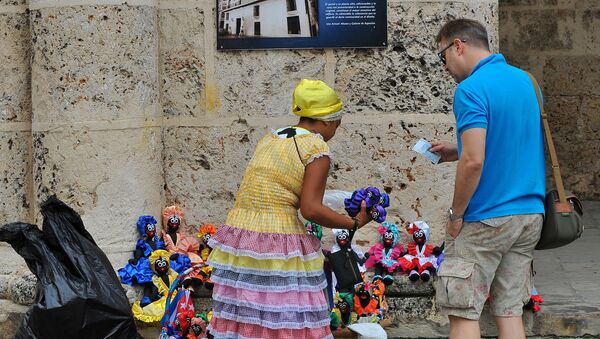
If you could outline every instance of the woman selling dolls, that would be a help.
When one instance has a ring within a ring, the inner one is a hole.
[[[334,91],[322,81],[303,79],[294,91],[292,112],[301,118],[296,126],[282,128],[267,135],[258,142],[254,154],[247,167],[234,204],[225,223],[210,240],[209,244],[213,249],[208,261],[213,268],[212,279],[215,285],[213,292],[213,314],[209,329],[211,334],[218,338],[331,338],[327,303],[322,290],[326,286],[320,240],[307,233],[297,214],[298,207],[305,218],[326,227],[358,229],[370,221],[363,201],[360,213],[354,218],[342,215],[321,204],[331,163],[331,154],[326,142],[333,137],[341,121],[343,104]]]

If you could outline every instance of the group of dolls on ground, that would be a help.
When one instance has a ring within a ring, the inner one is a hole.
[[[136,285],[143,287],[143,297],[132,305],[132,311],[135,318],[146,323],[162,323],[164,337],[171,338],[200,339],[208,337],[207,326],[212,313],[196,313],[191,297],[197,289],[203,286],[211,290],[213,285],[210,279],[212,268],[205,264],[211,249],[208,245],[208,240],[216,231],[216,227],[211,224],[200,225],[196,236],[191,236],[182,231],[185,224],[183,211],[177,206],[166,207],[162,215],[163,229],[159,236],[157,229],[157,220],[151,215],[141,215],[136,223],[140,238],[136,243],[132,258],[125,267],[117,270],[123,284]]]
[[[351,217],[359,213],[361,201],[365,201],[371,218],[378,223],[379,241],[364,254],[352,241],[355,230],[333,229],[335,241],[330,250],[323,250],[326,258],[325,269],[329,284],[326,292],[330,308],[331,331],[340,331],[354,323],[381,323],[385,318],[388,308],[385,296],[385,287],[394,283],[394,273],[406,274],[411,282],[429,281],[442,263],[444,244],[437,246],[430,244],[430,227],[425,221],[415,221],[404,227],[412,240],[403,246],[400,241],[400,228],[395,223],[386,222],[386,209],[389,205],[389,197],[373,186],[353,191],[352,196],[344,201],[344,208]],[[195,313],[192,297],[195,290],[202,286],[212,290],[211,274],[212,268],[206,264],[211,249],[208,245],[209,238],[216,232],[216,227],[210,223],[199,227],[196,236],[187,235],[180,229],[185,225],[183,212],[177,205],[165,208],[162,216],[163,228],[159,236],[155,217],[148,215],[141,215],[136,223],[140,238],[135,245],[134,256],[118,273],[123,284],[142,286],[143,297],[132,305],[132,310],[135,318],[146,323],[162,323],[164,338],[176,338],[197,339],[210,337],[207,328],[212,313]],[[308,233],[321,238],[323,229],[317,224],[307,221],[305,225]],[[535,294],[527,306],[535,312],[540,310],[541,296]]]

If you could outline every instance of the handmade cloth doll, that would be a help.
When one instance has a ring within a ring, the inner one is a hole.
[[[414,282],[420,278],[423,281],[429,281],[430,277],[435,273],[438,268],[438,257],[442,252],[441,248],[427,243],[430,235],[430,227],[423,221],[416,221],[405,228],[413,238],[413,242],[409,242],[408,247],[408,253],[398,260],[398,261],[405,272],[409,272],[409,279]]]
[[[351,234],[352,230],[344,229],[332,229],[335,239],[335,243],[332,247],[330,252],[334,253],[341,250],[349,251],[347,250],[349,249],[356,254],[356,259],[361,273],[365,272],[367,267],[363,266],[367,259],[365,255],[359,247],[355,244],[351,242]]]
[[[179,273],[191,266],[202,264],[205,263],[198,254],[200,246],[196,238],[188,235],[180,231],[180,228],[185,225],[184,214],[179,207],[175,206],[166,207],[163,213],[163,227],[162,234],[166,249],[172,253],[178,253],[188,257],[191,265],[186,267],[183,262],[177,262],[177,268],[180,269]],[[189,276],[191,279],[195,279],[202,282],[204,280],[200,273],[200,268],[196,268]],[[177,257],[181,260],[185,260],[185,259]]]
[[[203,318],[199,317],[195,317],[191,319],[191,325],[189,333],[186,339],[202,339],[206,338],[207,334],[207,326],[206,322]]]
[[[356,322],[357,316],[355,312],[353,312],[354,308],[354,304],[353,293],[341,293],[337,292],[334,298],[335,307],[332,311],[336,318],[332,323],[338,325],[335,329],[347,327],[349,325]]]
[[[355,250],[357,246],[352,246],[351,242],[354,232],[353,230],[341,229],[332,230],[335,235],[336,242],[333,246],[330,253],[326,254],[328,261],[335,276],[337,282],[335,286],[337,291],[342,292],[351,292],[356,284],[363,282],[361,271],[359,267],[363,265],[366,259],[361,253],[360,257]]]
[[[217,230],[215,226],[211,224],[205,224],[200,227],[199,231],[198,236],[201,240],[200,249],[200,256],[205,263],[212,249],[208,244],[211,237],[215,234]],[[200,274],[204,282],[204,286],[211,291],[214,285],[210,278],[212,273],[212,267],[208,265],[204,265],[200,270]]]
[[[152,278],[152,285],[148,288],[144,288],[144,296],[141,301],[136,301],[132,306],[132,311],[135,318],[144,322],[152,323],[160,321],[164,313],[166,304],[166,299],[170,286],[177,277],[177,272],[170,268],[170,260],[169,262],[170,253],[164,250],[155,250],[149,257],[150,264],[155,274]]]
[[[385,285],[382,280],[378,279],[372,282],[370,287],[372,298],[378,300],[379,319],[382,320],[384,316],[388,309],[387,302],[385,298]]]
[[[530,299],[527,304],[526,304],[522,307],[526,310],[530,310],[534,313],[541,311],[541,305],[544,301],[544,300],[535,287],[532,288],[532,291]]]
[[[212,249],[208,244],[211,237],[215,234],[217,230],[215,226],[211,224],[204,224],[199,229],[197,237],[201,240],[200,247],[200,255],[203,261],[206,261]]]
[[[320,240],[321,239],[323,234],[322,227],[322,226],[316,223],[310,221],[306,221],[304,226],[305,226],[308,235],[313,235],[319,239]]]
[[[371,247],[368,253],[369,256],[365,264],[367,269],[374,269],[375,274],[373,281],[380,279],[387,285],[392,284],[394,280],[392,275],[396,270],[400,268],[400,264],[398,260],[405,252],[404,248],[399,242],[399,232],[397,226],[392,223],[384,223],[377,228],[380,235],[378,243]]]
[[[389,206],[389,197],[386,193],[381,193],[376,187],[368,187],[366,188],[362,188],[355,190],[350,198],[344,200],[345,208],[349,216],[354,217],[359,213],[362,201],[365,200],[367,211],[372,219],[380,223],[385,221],[387,214],[385,208]]]
[[[130,259],[128,264],[124,267],[118,270],[122,283],[130,285],[135,284],[142,284],[151,283],[153,272],[148,258],[153,251],[166,248],[163,242],[156,233],[156,227],[157,221],[153,216],[147,215],[143,215],[138,218],[136,223],[140,238],[136,244],[136,248],[133,253],[135,258]]]
[[[372,296],[369,290],[369,285],[365,283],[359,285],[355,293],[354,298],[354,310],[357,316],[360,317],[379,316],[380,313],[379,308],[379,298]]]

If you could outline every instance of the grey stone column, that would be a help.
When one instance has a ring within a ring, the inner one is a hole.
[[[32,68],[34,181],[37,204],[53,193],[80,213],[87,228],[116,268],[123,266],[131,254],[137,234],[135,223],[140,214],[151,214],[158,217],[163,205],[163,182],[161,118],[158,108],[158,86],[157,9],[154,1],[121,1],[37,0],[30,3],[33,49]]]
[[[29,60],[31,53],[29,22],[25,0],[0,0],[0,139],[0,226],[8,222],[21,221],[31,221],[30,211],[32,191],[31,179],[31,96]],[[7,298],[11,295],[11,285],[9,281],[24,268],[25,263],[14,251],[10,246],[0,242],[0,299]]]

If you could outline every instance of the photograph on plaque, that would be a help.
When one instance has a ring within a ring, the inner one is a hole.
[[[291,48],[370,48],[387,46],[387,1],[373,0],[368,1],[360,0],[346,1],[330,0],[217,0],[217,49],[222,50]]]

